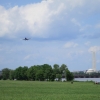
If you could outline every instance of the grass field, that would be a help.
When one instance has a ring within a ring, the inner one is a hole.
[[[26,81],[5,81],[1,80],[0,83],[0,100],[100,100],[100,85],[96,85],[91,82],[75,82],[72,84],[69,82],[42,82]]]

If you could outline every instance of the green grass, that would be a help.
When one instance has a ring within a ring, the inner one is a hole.
[[[5,81],[1,80],[0,83],[0,100],[100,100],[100,85],[95,85],[91,82],[75,82],[72,84],[69,82],[42,82],[26,81]]]

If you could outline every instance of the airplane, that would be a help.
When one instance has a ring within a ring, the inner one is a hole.
[[[25,37],[23,40],[28,40],[30,39]]]

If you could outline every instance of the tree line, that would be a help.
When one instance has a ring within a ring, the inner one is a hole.
[[[44,65],[35,65],[28,68],[27,66],[21,67],[23,66],[20,66],[14,70],[7,68],[2,69],[1,73],[2,72],[1,76],[0,74],[0,79],[7,80],[7,79],[14,80],[14,79],[21,80],[26,80],[41,81],[46,81],[44,80],[51,81],[55,81],[53,80],[58,79],[59,82],[61,79],[62,78],[66,78],[68,82],[69,81],[73,80],[74,76],[73,75],[69,70],[67,66],[68,65],[62,64],[60,67],[58,64],[54,64],[53,67],[51,65],[47,64],[42,64]]]

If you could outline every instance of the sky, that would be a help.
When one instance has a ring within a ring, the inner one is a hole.
[[[60,67],[62,64],[66,64],[69,70],[72,71],[83,71],[92,68],[92,55],[93,55],[92,51],[96,53],[96,69],[100,71],[100,4],[100,0],[0,0],[0,71],[4,68],[15,69],[19,67],[20,66],[26,66],[30,67],[34,65],[37,65],[48,64],[52,66],[57,63]],[[26,37],[31,39],[27,41],[22,40]]]

